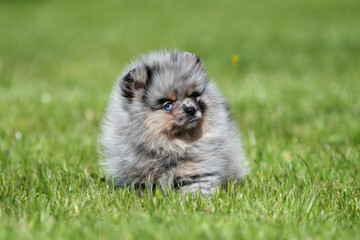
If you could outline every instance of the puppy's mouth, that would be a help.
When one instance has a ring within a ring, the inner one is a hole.
[[[197,125],[201,118],[197,117],[194,116],[194,117],[187,116],[187,117],[180,118],[179,121],[180,124],[178,126],[183,129],[189,129],[197,126]]]
[[[198,120],[200,119],[194,118],[193,118],[186,122],[184,127],[187,129],[195,127],[198,123]]]
[[[177,113],[177,119],[174,127],[178,130],[175,131],[180,131],[192,129],[196,127],[203,117],[203,115],[197,104],[192,101],[187,100],[179,109]]]

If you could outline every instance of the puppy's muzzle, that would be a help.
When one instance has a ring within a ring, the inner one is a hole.
[[[194,116],[196,113],[196,108],[192,106],[188,107],[184,106],[186,107],[183,107],[184,112],[190,116]]]
[[[202,114],[196,102],[192,100],[187,99],[183,102],[182,107],[183,114],[180,121],[182,122],[181,125],[188,127],[195,127],[198,121],[202,116]]]
[[[183,111],[190,117],[194,117],[195,116],[198,109],[194,102],[192,101],[186,100],[183,104],[182,109],[183,107]]]

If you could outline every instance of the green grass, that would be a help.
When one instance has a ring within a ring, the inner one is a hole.
[[[113,0],[97,1],[13,1],[0,1],[0,239],[206,239],[330,239],[360,239],[360,10],[359,0],[297,1],[276,0],[264,1],[174,1],[121,2]],[[209,73],[229,101],[234,116],[241,127],[251,172],[240,184],[219,192],[211,199],[195,197],[183,198],[176,193],[139,196],[129,190],[109,189],[98,166],[97,138],[104,108],[113,83],[123,66],[130,59],[150,49],[175,48],[195,52],[203,58]],[[231,57],[234,53],[241,57],[237,68],[231,67]]]

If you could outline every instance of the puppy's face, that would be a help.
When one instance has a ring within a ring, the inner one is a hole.
[[[153,59],[144,59],[141,65],[130,71],[122,80],[121,88],[123,93],[122,95],[127,99],[128,109],[132,109],[137,112],[144,112],[143,122],[145,126],[155,137],[160,136],[165,136],[169,138],[186,138],[186,139],[198,137],[201,132],[202,124],[207,107],[206,88],[208,81],[202,62],[197,55],[188,53],[174,53]]]
[[[149,106],[146,115],[144,123],[154,134],[165,134],[169,137],[180,137],[193,131],[197,128],[200,130],[206,108],[205,102],[201,99],[203,93],[199,92],[193,88],[189,88],[187,92],[181,93],[175,90],[164,95],[155,102],[154,103],[148,102]]]

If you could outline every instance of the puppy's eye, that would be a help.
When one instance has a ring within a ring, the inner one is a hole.
[[[196,92],[194,92],[189,96],[187,97],[194,99],[195,99],[200,96],[200,93],[195,91]]]
[[[163,108],[167,111],[171,111],[173,108],[173,104],[169,102],[165,104]]]

